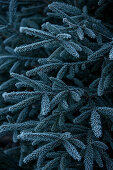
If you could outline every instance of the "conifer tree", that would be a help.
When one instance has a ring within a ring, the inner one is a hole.
[[[12,169],[45,170],[55,169],[56,170],[79,170],[83,169],[88,170],[102,169],[113,170],[113,159],[111,155],[113,147],[112,130],[113,132],[113,41],[113,23],[110,15],[102,19],[102,14],[107,10],[109,6],[113,4],[112,0],[96,0],[98,1],[88,0],[84,1],[80,0],[41,0],[13,0],[7,1],[0,0],[0,78],[0,136],[1,140],[5,136],[10,136],[14,145],[5,149],[0,152],[0,162],[11,161],[10,157],[15,156],[12,159]],[[5,168],[7,170],[9,165],[7,164]]]

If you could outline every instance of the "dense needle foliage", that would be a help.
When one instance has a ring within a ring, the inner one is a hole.
[[[30,0],[0,0],[0,140],[7,136],[12,138],[12,145],[0,150],[0,170],[7,170],[23,169],[34,170],[48,170],[52,169],[57,170],[93,170],[102,169],[113,170],[113,161],[112,157],[113,141],[112,137],[113,125],[113,21],[111,16],[113,16],[113,1],[111,0]]]

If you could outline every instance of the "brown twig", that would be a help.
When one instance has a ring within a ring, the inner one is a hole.
[[[78,0],[75,0],[74,3],[77,8],[78,6]]]
[[[51,4],[47,1],[49,0],[42,0],[47,4]]]

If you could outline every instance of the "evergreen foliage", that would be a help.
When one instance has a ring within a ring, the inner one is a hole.
[[[6,170],[21,169],[48,170],[52,169],[59,170],[79,170],[84,169],[86,170],[101,169],[113,170],[113,159],[111,155],[113,147],[112,130],[113,132],[113,22],[109,15],[103,19],[101,14],[108,10],[108,5],[113,5],[113,0],[98,0],[94,2],[93,0],[50,0],[52,1],[44,0],[0,0],[0,90],[0,136],[1,140],[5,136],[10,135],[15,146],[0,151],[0,162],[10,161],[13,154],[12,166],[2,167],[0,164],[0,169]],[[95,10],[91,7],[94,6]]]

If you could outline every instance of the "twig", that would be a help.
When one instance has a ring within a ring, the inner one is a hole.
[[[49,0],[42,0],[47,4],[51,4],[47,1]]]
[[[78,0],[74,0],[74,3],[77,8],[78,6]]]

